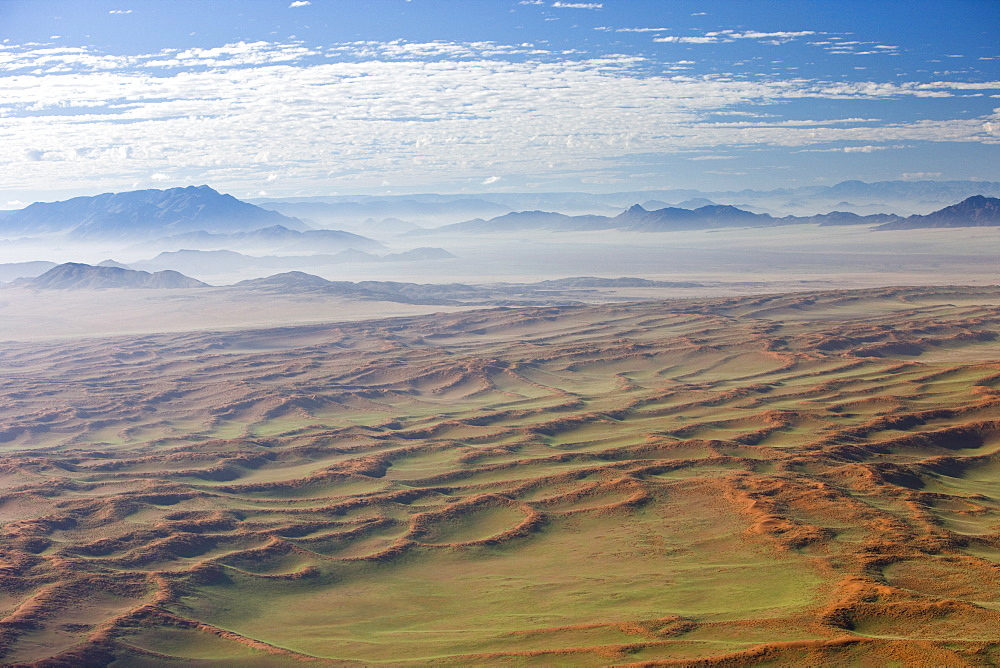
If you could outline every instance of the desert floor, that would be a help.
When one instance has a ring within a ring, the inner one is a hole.
[[[333,322],[239,329],[158,332],[47,338],[44,328],[0,348],[0,647],[7,665],[204,665],[541,664],[788,665],[995,665],[1000,659],[1000,421],[1000,288],[939,286],[743,295],[559,307],[408,312],[404,304],[388,318],[358,310]]]

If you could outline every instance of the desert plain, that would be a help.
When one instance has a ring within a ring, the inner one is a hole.
[[[237,302],[222,288],[181,291],[4,289],[0,359],[0,648],[5,666],[283,665],[896,665],[989,666],[1000,662],[1000,422],[1000,301],[993,229],[923,230],[876,237],[815,228],[830,239],[812,261],[796,249],[795,231],[778,229],[659,236],[573,260],[572,235],[538,237],[565,250],[556,263],[549,247],[534,262],[522,238],[493,241],[524,264],[480,271],[512,283],[566,276],[569,264],[601,273],[698,282],[699,287],[582,290],[560,293],[552,304],[521,306],[399,304],[317,295],[244,294]],[[476,263],[458,261],[428,281],[475,279]],[[771,255],[754,253],[753,238],[767,234]],[[124,317],[109,322],[110,304],[119,305]]]

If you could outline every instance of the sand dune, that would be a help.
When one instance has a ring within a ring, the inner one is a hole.
[[[995,288],[895,288],[566,307],[479,310],[272,329],[175,333],[8,344],[0,352],[0,531],[0,658],[7,665],[208,665],[227,660],[250,666],[411,664],[748,665],[995,665],[1000,659],[1000,495],[1000,291]]]

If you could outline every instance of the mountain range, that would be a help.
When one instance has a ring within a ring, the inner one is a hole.
[[[647,210],[670,206],[692,209],[711,204],[728,204],[760,213],[767,212],[777,217],[790,214],[806,216],[819,211],[841,210],[861,215],[889,211],[904,215],[917,213],[924,214],[974,195],[1000,197],[1000,182],[911,180],[867,183],[854,180],[827,186],[808,186],[768,190],[702,191],[691,189],[668,189],[603,193],[578,192],[434,194],[404,195],[350,195],[279,199],[275,198],[247,200],[263,207],[329,224],[348,226],[366,235],[369,230],[356,222],[369,218],[395,217],[429,226],[454,223],[475,218],[488,219],[515,211],[556,211],[569,215],[595,214],[612,216],[636,203],[641,203]],[[311,208],[305,205],[323,205]]]
[[[216,291],[225,291],[237,298],[248,293],[264,294],[278,298],[308,294],[341,297],[365,301],[379,301],[427,305],[515,306],[579,304],[580,293],[602,288],[651,288],[658,287],[687,288],[702,287],[700,282],[656,281],[631,277],[611,278],[577,277],[528,283],[498,283],[487,285],[473,285],[461,283],[433,284],[387,281],[332,281],[300,271],[291,271],[242,281],[233,285],[215,287],[174,271],[161,271],[153,273],[114,266],[113,260],[95,266],[79,263],[66,263],[58,265],[37,277],[19,279],[1,289],[64,290],[80,290],[118,288],[163,289],[212,288]]]
[[[72,240],[132,240],[140,244],[130,249],[182,250],[237,250],[278,252],[335,253],[348,250],[369,252],[388,250],[380,241],[342,230],[312,229],[301,220],[221,194],[206,185],[180,188],[112,193],[48,203],[38,202],[16,211],[0,211],[0,237],[63,235]],[[926,214],[915,214],[905,217],[890,213],[859,214],[845,209],[818,215],[778,217],[739,206],[715,203],[703,198],[686,199],[685,205],[650,209],[634,202],[614,215],[564,212],[592,205],[600,211],[609,207],[596,201],[597,195],[581,195],[581,201],[561,212],[538,210],[505,211],[505,207],[474,198],[425,196],[438,201],[404,200],[427,209],[447,210],[453,215],[461,211],[490,209],[504,212],[492,218],[476,218],[431,229],[410,229],[403,236],[449,233],[475,233],[542,229],[570,231],[613,229],[633,231],[662,231],[799,224],[840,225],[871,225],[883,230],[927,227],[991,226],[1000,224],[998,198],[978,194]],[[969,182],[944,183],[900,182],[877,184],[845,182],[822,191],[839,197],[882,192],[896,194],[903,192],[938,194],[969,190],[973,183],[985,192],[1000,192],[1000,184]],[[378,202],[292,202],[297,205],[342,205],[356,216],[368,211]],[[413,224],[397,219],[383,219],[384,231],[409,229]],[[522,195],[522,199],[544,199],[543,195]],[[649,205],[661,204],[661,200],[642,198]],[[365,219],[360,225],[378,225],[374,219]],[[755,191],[741,191],[735,195],[750,197]],[[559,194],[562,203],[573,194]],[[383,212],[396,209],[382,206]]]
[[[637,203],[615,217],[591,215],[571,216],[559,213],[538,211],[509,213],[489,220],[477,219],[430,229],[413,230],[402,236],[432,235],[446,233],[480,233],[521,231],[530,229],[564,231],[612,230],[651,232],[709,229],[728,227],[752,227],[799,224],[838,225],[873,225],[880,230],[904,229],[925,227],[990,226],[1000,225],[1000,199],[974,195],[960,203],[926,215],[913,215],[905,218],[892,214],[880,214],[860,215],[849,212],[838,211],[812,216],[786,216],[777,218],[765,213],[755,213],[728,205],[707,205],[692,209],[666,207],[650,211]]]

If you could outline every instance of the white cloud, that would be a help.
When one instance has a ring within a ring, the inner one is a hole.
[[[739,32],[732,30],[724,30],[720,31],[710,31],[698,36],[667,36],[659,38],[654,38],[653,42],[672,43],[683,43],[698,44],[731,42],[742,39],[766,40],[770,43],[778,44],[792,40],[799,37],[815,35],[815,31],[794,31],[772,32],[747,31]]]
[[[585,3],[567,2],[555,1],[551,6],[555,8],[563,8],[582,9],[597,10],[603,8],[603,3]]]
[[[307,6],[311,5],[311,2],[308,0],[294,0],[289,6],[289,8],[295,8]]]
[[[10,200],[5,203],[4,208],[9,209],[17,209],[24,208],[27,204],[19,200]]]
[[[653,42],[670,43],[690,43],[694,44],[707,43],[713,43],[723,41],[714,37],[702,36],[689,36],[685,37],[675,36],[664,36],[666,37],[654,38]]]
[[[904,173],[899,176],[904,180],[924,180],[937,178],[943,175],[941,172],[916,172],[912,173]]]
[[[490,185],[499,182],[502,178],[499,176],[490,176],[482,181],[482,185]]]
[[[124,15],[131,14],[133,10],[129,9],[127,10],[109,10],[108,14],[117,15]]]
[[[170,180],[170,177],[166,174],[158,172],[150,175],[150,180],[157,182],[162,182]]]
[[[733,146],[811,148],[847,144],[859,151],[919,140],[1000,144],[1000,112],[976,118],[892,123],[864,117],[789,120],[761,115],[760,106],[780,111],[781,105],[794,100],[878,100],[949,96],[976,84],[942,81],[923,83],[834,82],[803,78],[773,79],[719,75],[649,74],[650,61],[634,56],[568,57],[537,50],[531,44],[371,42],[335,45],[321,51],[296,44],[253,42],[180,52],[118,56],[85,49],[0,47],[0,67],[52,58],[70,71],[52,74],[21,69],[0,79],[0,113],[4,118],[4,141],[0,143],[0,167],[12,192],[58,183],[65,186],[149,181],[151,174],[169,174],[172,181],[210,183],[256,191],[274,173],[285,187],[337,183],[337,187],[443,181],[458,173],[519,175],[598,171],[635,155],[725,151]],[[175,63],[154,74],[150,64],[160,59]]]
[[[800,153],[871,153],[875,151],[907,148],[907,145],[866,145],[862,146],[853,146],[810,149],[802,149],[795,152]]]
[[[742,33],[726,30],[716,34],[722,35],[734,39],[788,39],[817,34],[813,31],[771,32],[746,31]],[[712,35],[717,33],[707,33],[705,34]]]

